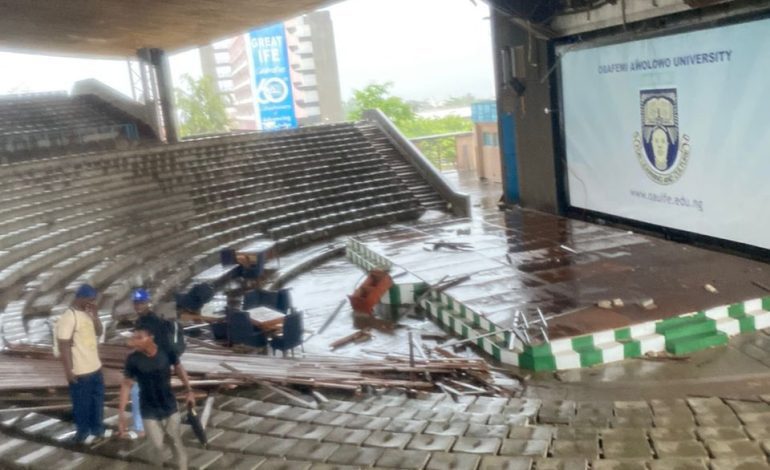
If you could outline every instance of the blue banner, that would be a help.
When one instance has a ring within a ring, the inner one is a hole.
[[[285,29],[282,23],[251,31],[249,35],[251,51],[253,59],[256,97],[261,123],[262,130],[273,130],[293,128],[297,127],[286,41]]]

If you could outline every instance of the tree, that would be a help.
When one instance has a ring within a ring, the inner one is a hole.
[[[182,87],[175,88],[176,103],[180,116],[180,136],[185,136],[228,131],[230,122],[226,111],[227,101],[224,95],[220,94],[211,77],[204,76],[197,80],[186,74],[182,76]]]
[[[391,95],[389,89],[393,86],[392,82],[384,83],[373,83],[360,90],[354,90],[352,99],[350,105],[348,117],[351,120],[361,120],[364,110],[375,109],[380,109],[398,128],[412,121],[416,118],[416,114],[410,105],[402,99]]]
[[[460,107],[469,106],[477,100],[472,94],[468,93],[461,96],[451,96],[442,103],[442,107],[447,108],[453,108]]]
[[[441,118],[424,118],[417,115],[411,104],[399,97],[390,95],[391,82],[381,84],[373,83],[360,90],[354,90],[353,97],[349,103],[348,119],[353,120],[360,120],[364,110],[379,108],[407,138],[423,137],[458,132],[468,132],[472,130],[472,123],[469,119],[457,116],[448,116]],[[436,166],[440,168],[453,165],[456,158],[456,149],[454,137],[448,137],[423,141],[417,144],[424,155]]]

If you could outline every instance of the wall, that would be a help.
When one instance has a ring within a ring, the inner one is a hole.
[[[503,159],[502,173],[518,180],[521,206],[557,214],[559,208],[557,193],[557,178],[554,149],[554,135],[552,129],[552,116],[544,112],[544,108],[551,108],[551,91],[548,77],[548,44],[527,32],[493,9],[492,18],[493,53],[498,101],[499,133],[503,140],[509,133],[515,141],[516,162],[509,158]],[[502,83],[501,49],[506,46],[523,46],[527,60],[523,67],[524,76],[520,78],[526,88],[520,97],[511,86]],[[510,204],[518,201],[511,200],[513,182],[506,177],[504,183],[506,199]],[[505,128],[503,124],[510,115],[515,119],[515,129]]]
[[[468,135],[458,136],[455,138],[456,150],[456,165],[458,171],[476,171],[476,156],[474,135]]]
[[[478,176],[496,183],[503,183],[502,173],[501,156],[499,141],[498,127],[497,123],[480,123],[475,125],[475,133],[478,137],[480,150],[479,159],[480,167],[478,172]],[[493,136],[494,145],[490,145],[491,142],[484,142],[484,135]]]
[[[530,25],[523,20],[513,20],[492,7],[493,55],[497,90],[501,148],[506,150],[502,159],[505,200],[511,204],[517,201],[513,180],[518,181],[520,193],[519,203],[523,206],[553,213],[564,211],[566,205],[561,180],[564,176],[560,136],[556,134],[559,120],[558,90],[550,88],[559,69],[549,55],[549,42],[544,37],[558,38],[579,33],[578,41],[598,38],[605,41],[637,38],[657,32],[662,28],[673,31],[725,20],[732,17],[749,18],[770,13],[770,2],[753,0],[704,0],[696,2],[685,0],[657,0],[653,2],[626,0],[606,3],[596,10],[557,17],[547,25]],[[520,82],[526,87],[520,97],[511,86],[502,83],[501,48],[521,46],[523,54],[517,72],[523,74]],[[507,0],[496,3],[513,5],[515,11],[529,11],[526,0]]]

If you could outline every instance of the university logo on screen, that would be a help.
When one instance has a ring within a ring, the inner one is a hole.
[[[658,184],[665,185],[672,184],[679,180],[686,170],[690,154],[690,140],[688,136],[680,132],[679,126],[677,92],[676,88],[640,90],[641,132],[635,132],[633,138],[634,149],[638,160],[647,175]]]

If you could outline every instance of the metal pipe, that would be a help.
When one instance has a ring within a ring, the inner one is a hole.
[[[408,334],[409,345],[409,349],[410,367],[414,368],[415,366],[414,353],[414,347],[412,331],[409,331]]]

